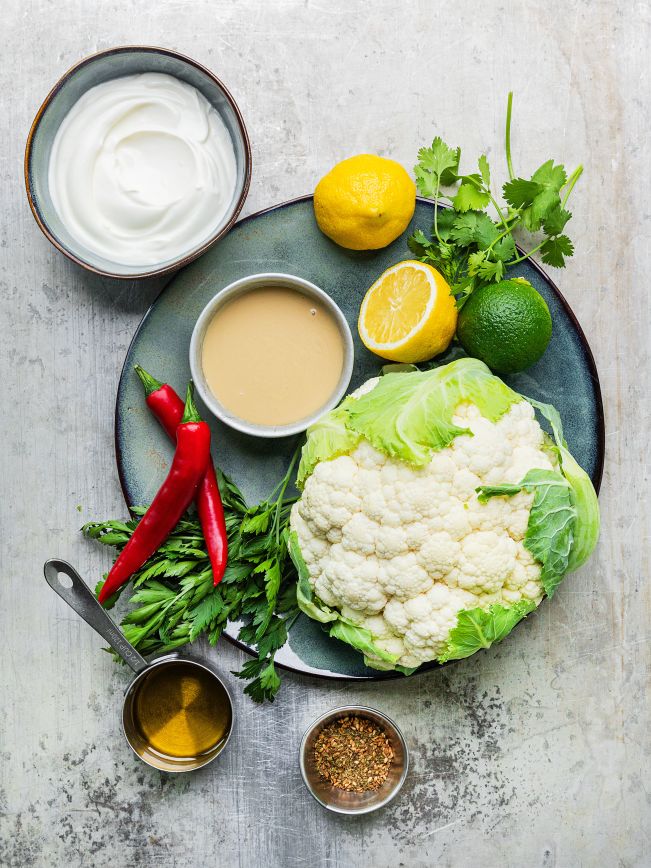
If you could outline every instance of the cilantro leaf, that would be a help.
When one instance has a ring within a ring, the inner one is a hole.
[[[486,259],[478,266],[478,273],[481,278],[488,282],[492,281],[499,282],[502,278],[504,274],[504,266],[503,262],[499,260],[495,261]]]
[[[490,197],[488,192],[478,187],[473,182],[463,182],[452,201],[455,209],[461,212],[465,212],[469,210],[480,210],[486,207],[490,201]]]
[[[414,172],[416,184],[419,194],[426,198],[436,199],[439,193],[440,187],[440,179],[438,175],[433,174],[418,165],[414,167]]]
[[[512,260],[516,255],[516,246],[512,235],[509,234],[495,243],[495,244],[492,248],[492,253],[495,258],[506,264]]]
[[[560,198],[558,192],[552,189],[544,188],[536,196],[530,208],[531,214],[531,221],[536,223],[536,231],[548,214],[550,214],[560,207]]]
[[[451,231],[455,221],[459,215],[451,208],[443,207],[445,208],[439,208],[437,214],[437,227],[439,237],[444,241],[449,241],[451,238]],[[434,228],[432,228],[432,232],[434,235]]]
[[[468,258],[468,273],[471,275],[475,275],[479,273],[480,266],[482,265],[486,258],[486,253],[482,251],[477,251],[470,254]]]
[[[454,218],[450,232],[451,237],[456,243],[466,246],[476,242],[482,250],[489,246],[499,233],[498,227],[484,211],[470,211],[457,215],[452,211]]]
[[[478,160],[478,164],[482,180],[486,188],[490,188],[490,169],[488,161],[486,155],[481,155]]]
[[[561,268],[573,250],[571,240],[561,234],[572,215],[563,207],[584,169],[579,165],[569,177],[563,165],[548,160],[538,167],[529,179],[516,176],[512,167],[510,129],[512,99],[509,93],[506,130],[506,156],[510,179],[501,187],[507,206],[497,201],[491,189],[491,170],[486,153],[479,155],[476,171],[465,175],[459,171],[460,150],[451,148],[438,136],[429,148],[420,149],[416,175],[419,191],[437,202],[441,199],[449,201],[453,208],[438,210],[431,234],[416,232],[407,241],[414,256],[438,269],[448,283],[459,309],[476,288],[504,277],[511,266],[541,250],[543,262]],[[539,245],[535,241],[529,252],[519,257],[514,238],[514,231],[520,228],[536,234],[543,228],[545,237]],[[441,185],[458,184],[455,194],[441,195]]]
[[[544,263],[560,268],[565,267],[565,257],[571,257],[574,252],[574,247],[570,239],[567,235],[560,235],[553,238],[548,238],[541,247],[541,257]]]
[[[571,217],[571,213],[559,206],[550,210],[543,222],[543,227],[546,234],[552,236],[560,234]]]
[[[538,184],[532,181],[520,178],[516,178],[507,182],[503,186],[503,194],[506,201],[514,208],[518,209],[530,206],[540,189]]]
[[[429,249],[432,248],[432,241],[428,239],[422,230],[416,230],[408,239],[407,243],[410,250],[417,256],[424,256]]]
[[[550,159],[537,169],[532,176],[531,180],[545,189],[551,190],[558,193],[565,184],[567,180],[567,175],[563,165],[554,165],[554,161]]]
[[[454,149],[445,144],[440,137],[435,137],[430,148],[421,148],[418,153],[418,163],[414,170],[419,191],[421,195],[431,198],[437,198],[440,186],[446,186],[452,184],[456,179],[460,156],[460,148]]]

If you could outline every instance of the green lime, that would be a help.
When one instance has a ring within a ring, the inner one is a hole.
[[[542,296],[526,281],[519,278],[485,286],[473,292],[460,311],[457,326],[457,337],[465,351],[471,356],[478,358],[498,373],[516,373],[529,367],[540,359],[548,345],[552,331],[552,321],[548,307]]]

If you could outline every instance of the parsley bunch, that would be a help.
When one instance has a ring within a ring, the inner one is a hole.
[[[459,171],[461,149],[447,146],[440,137],[435,138],[431,147],[420,149],[415,174],[419,193],[435,202],[434,220],[430,238],[419,229],[408,240],[409,247],[416,257],[433,265],[445,277],[460,308],[471,293],[480,286],[501,280],[509,267],[516,265],[539,251],[543,262],[554,267],[564,267],[566,257],[573,255],[574,247],[564,229],[572,214],[565,208],[572,190],[583,170],[581,165],[568,177],[564,167],[548,159],[527,179],[514,176],[511,153],[511,130],[512,96],[509,92],[507,107],[505,145],[509,181],[501,188],[506,205],[498,203],[491,185],[490,167],[486,155],[479,156],[477,172],[462,175]],[[532,246],[523,254],[517,252],[514,236],[516,231],[536,236]],[[439,210],[438,203],[446,200],[452,207]],[[445,194],[444,188],[456,188]]]
[[[288,553],[289,515],[294,498],[285,497],[296,461],[295,455],[287,472],[270,497],[253,508],[248,508],[240,491],[234,483],[217,469],[217,474],[224,507],[229,547],[228,565],[221,583],[215,587],[209,560],[198,519],[190,515],[181,520],[169,538],[132,578],[133,591],[129,602],[137,605],[120,621],[125,637],[144,655],[165,653],[178,648],[206,634],[211,645],[215,645],[228,622],[244,620],[238,638],[257,649],[257,657],[246,662],[236,675],[249,681],[244,691],[255,701],[273,700],[281,684],[274,663],[275,652],[286,643],[288,632],[299,613],[296,601],[296,573]],[[121,550],[137,526],[137,518],[147,510],[135,506],[132,511],[136,518],[125,522],[119,521],[89,522],[81,529],[85,536]],[[119,593],[109,600],[109,607],[115,604]]]

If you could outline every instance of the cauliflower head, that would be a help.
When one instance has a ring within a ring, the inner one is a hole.
[[[552,407],[537,405],[551,422],[557,441],[555,445],[537,422],[533,404],[514,392],[477,360],[464,358],[435,370],[392,373],[368,382],[309,430],[297,479],[303,493],[291,511],[290,552],[299,572],[298,597],[300,609],[325,625],[331,634],[363,652],[368,666],[409,671],[428,661],[464,657],[501,639],[547,595],[551,595],[564,574],[584,561],[596,543],[598,512],[593,485],[565,448],[558,416]]]

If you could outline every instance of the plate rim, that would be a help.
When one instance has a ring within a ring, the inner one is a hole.
[[[597,424],[597,463],[592,479],[597,496],[600,492],[605,462],[605,414],[600,380],[593,352],[575,313],[555,282],[535,259],[528,258],[529,263],[556,295],[575,330],[586,359],[595,397]],[[127,359],[147,319],[172,281],[201,258],[199,257],[171,274],[140,320],[128,345],[120,371],[114,409],[114,447],[120,487],[126,506],[130,509],[123,469],[122,450],[118,435],[118,414],[120,394],[126,371]],[[338,673],[326,673],[318,670],[310,671],[276,661],[276,665],[282,670],[303,676],[328,681],[360,681],[375,682],[406,677],[394,671],[381,672],[371,675],[346,675]],[[313,194],[304,194],[257,211],[237,220],[221,238],[227,237],[232,230],[252,220],[275,211],[297,204],[313,200]],[[440,669],[458,661],[451,661],[441,664],[433,660],[423,665],[409,677],[421,675],[433,669]],[[233,645],[248,654],[252,653],[248,645],[224,632],[223,637]],[[416,195],[416,202],[436,207],[432,200]],[[517,244],[516,249],[521,253],[526,252]]]

